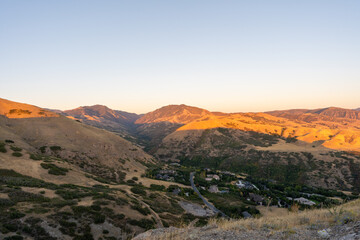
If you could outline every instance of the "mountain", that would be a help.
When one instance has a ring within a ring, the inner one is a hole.
[[[330,108],[326,108],[311,110],[301,109],[287,110],[266,112],[274,116],[282,117],[290,119],[294,119],[301,120],[309,122],[320,120],[340,121],[344,119],[355,120],[360,120],[360,112],[356,110],[347,109],[332,107],[328,107]]]
[[[93,106],[83,106],[75,109],[63,111],[61,113],[69,118],[83,122],[90,125],[108,130],[114,132],[123,137],[130,139],[135,130],[135,126],[134,122],[142,116],[134,113],[130,113],[122,111],[114,110],[102,105],[95,105]]]
[[[252,176],[270,178],[282,181],[302,183],[330,188],[338,188],[349,189],[358,185],[356,170],[360,159],[351,156],[332,153],[340,150],[360,152],[360,122],[352,110],[330,108],[326,109],[308,110],[304,109],[263,113],[251,113],[217,114],[206,110],[180,105],[171,105],[154,111],[145,115],[136,121],[142,131],[142,135],[150,139],[148,151],[161,160],[167,162],[179,162],[183,165],[216,168],[251,173]],[[338,162],[338,168],[334,168],[330,165],[321,166],[326,162]],[[332,176],[325,179],[323,175],[318,175],[319,169],[328,176]]]
[[[146,114],[134,122],[137,124],[145,124],[150,123],[167,122],[177,124],[186,124],[199,119],[206,117],[212,116],[213,114],[207,110],[182,104],[183,105],[169,105],[158,109],[152,112]]]
[[[140,162],[146,163],[152,161],[152,157],[145,153],[138,147],[117,135],[111,132],[107,131],[81,123],[60,115],[31,105],[18,103],[0,99],[0,127],[0,136],[2,141],[9,139],[16,142],[18,146],[30,152],[37,153],[41,153],[62,158],[90,173],[116,181],[121,181],[126,174],[124,170],[128,168],[135,169],[139,172],[144,172],[146,167]],[[11,113],[14,109],[16,109],[16,114]],[[123,177],[119,178],[120,174]]]

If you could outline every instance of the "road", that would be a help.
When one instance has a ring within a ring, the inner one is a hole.
[[[222,214],[221,215],[222,217],[229,218],[227,215],[218,209],[213,205],[210,203],[204,198],[196,187],[194,183],[194,178],[195,172],[191,172],[190,175],[190,180],[191,186],[193,189],[198,195],[202,200],[206,206],[207,206],[211,209],[216,213]]]

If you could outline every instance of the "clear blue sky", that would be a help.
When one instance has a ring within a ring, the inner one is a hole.
[[[69,109],[84,105],[103,104],[115,109],[141,113],[147,112],[168,104],[186,104],[223,112],[260,111],[295,108],[313,108],[331,106],[351,108],[360,107],[360,1],[342,0],[261,1],[251,0],[222,1],[202,0],[161,1],[153,0],[136,1],[78,0],[44,1],[24,0],[0,0],[0,97],[50,108]]]

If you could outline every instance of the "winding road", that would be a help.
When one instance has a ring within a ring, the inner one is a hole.
[[[190,180],[191,186],[193,189],[198,195],[202,200],[206,206],[207,206],[216,213],[222,214],[221,215],[222,217],[229,218],[227,215],[218,209],[213,205],[210,203],[204,198],[196,187],[194,183],[194,178],[195,172],[191,172],[190,175]]]

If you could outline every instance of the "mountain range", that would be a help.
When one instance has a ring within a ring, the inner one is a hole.
[[[330,188],[350,189],[358,185],[359,177],[356,173],[358,159],[350,154],[357,154],[360,150],[360,111],[332,107],[312,110],[304,109],[287,110],[262,113],[229,113],[213,112],[200,108],[184,105],[169,105],[143,115],[114,110],[102,105],[84,106],[72,110],[60,111],[50,111],[25,104],[21,104],[2,99],[0,103],[3,125],[12,138],[20,139],[30,149],[38,149],[49,144],[63,146],[66,151],[61,151],[61,157],[73,158],[74,164],[89,165],[86,169],[90,172],[103,172],[102,176],[114,176],[114,173],[107,172],[99,166],[105,166],[115,169],[119,172],[127,167],[115,160],[109,161],[110,154],[115,159],[125,159],[130,158],[146,162],[153,158],[165,162],[178,162],[185,165],[231,169],[281,181],[290,181]],[[286,172],[288,166],[294,167],[292,172]],[[33,128],[26,128],[27,124],[31,124]],[[333,167],[333,162],[337,162],[337,168]],[[102,135],[100,138],[89,137]],[[138,170],[144,173],[144,168]],[[11,118],[23,118],[15,120]],[[88,149],[89,143],[92,148]]]
[[[143,115],[114,110],[102,105],[84,106],[71,110],[51,110],[31,105],[0,99],[0,205],[0,237],[16,228],[19,233],[49,239],[53,236],[69,236],[79,239],[93,239],[88,236],[122,236],[127,239],[150,228],[178,225],[181,221],[196,222],[206,221],[201,217],[193,215],[186,206],[192,206],[205,211],[201,201],[190,187],[189,177],[191,171],[197,171],[196,181],[204,186],[212,184],[203,179],[208,169],[219,171],[229,184],[235,180],[225,174],[230,172],[247,179],[264,183],[279,190],[277,197],[285,198],[286,194],[299,194],[300,189],[342,196],[337,190],[360,192],[360,127],[359,111],[334,107],[314,110],[290,110],[261,113],[220,113],[185,105],[169,105]],[[235,216],[241,216],[243,210],[258,212],[251,203],[236,188],[227,196],[217,193],[205,192],[212,202],[231,213],[233,208],[239,210]],[[20,221],[11,217],[26,216],[26,220]],[[288,193],[289,189],[298,189],[296,193]],[[250,190],[240,191],[244,194]]]

